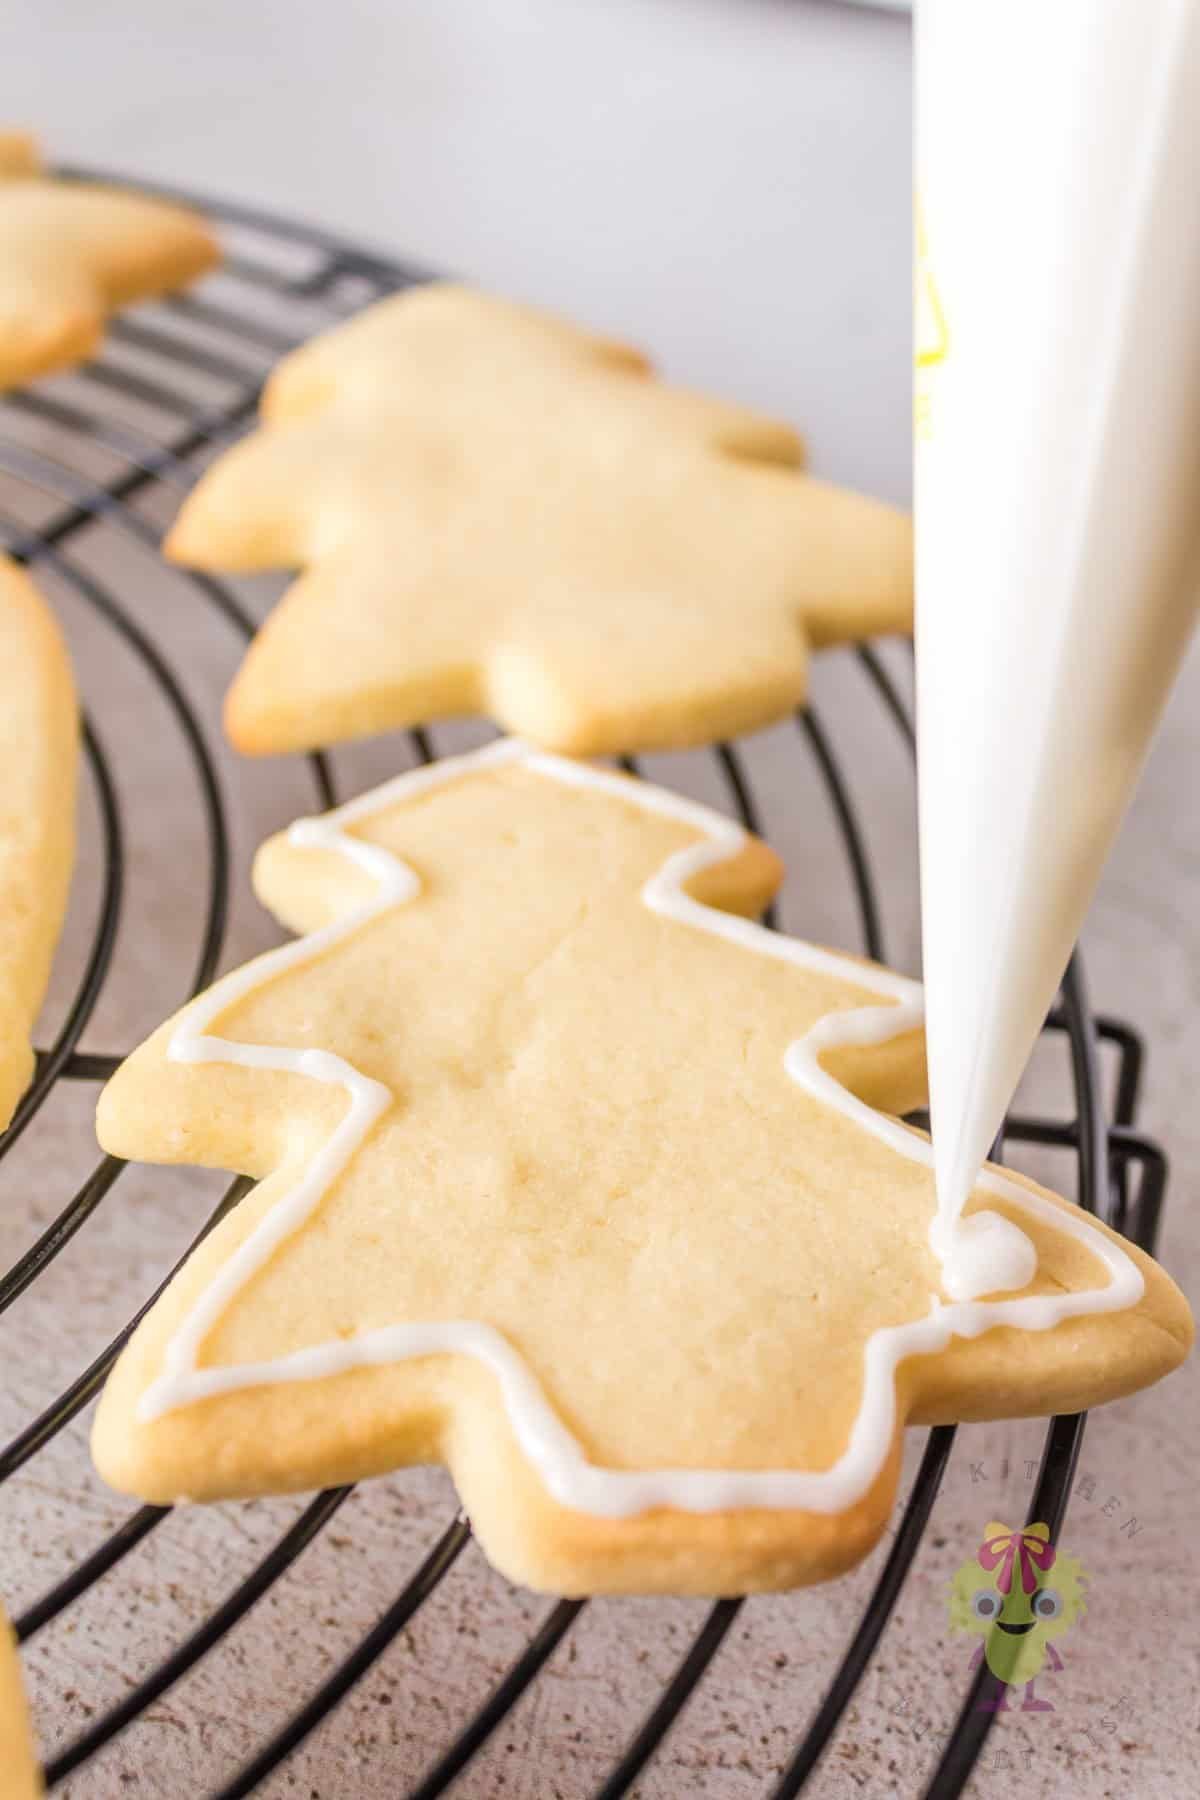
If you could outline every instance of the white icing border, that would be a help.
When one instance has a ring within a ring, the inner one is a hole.
[[[186,1008],[171,1038],[167,1056],[177,1062],[223,1062],[296,1073],[346,1090],[348,1111],[295,1185],[282,1195],[204,1290],[168,1343],[162,1374],[143,1392],[137,1411],[142,1422],[211,1395],[249,1386],[318,1379],[361,1366],[445,1353],[472,1355],[494,1373],[519,1447],[557,1502],[577,1510],[614,1519],[665,1506],[700,1514],[748,1507],[838,1512],[865,1495],[882,1467],[896,1431],[895,1371],[902,1360],[1005,1325],[1039,1332],[1079,1314],[1121,1310],[1140,1300],[1145,1284],[1134,1262],[1080,1213],[1062,1210],[998,1173],[986,1170],[977,1184],[1085,1245],[1105,1266],[1111,1279],[1102,1289],[997,1301],[944,1304],[937,1295],[926,1318],[877,1330],[867,1340],[862,1403],[844,1452],[828,1470],[619,1470],[594,1465],[554,1412],[532,1370],[496,1329],[476,1321],[392,1325],[255,1364],[199,1368],[200,1345],[234,1297],[286,1238],[303,1226],[393,1099],[389,1090],[330,1053],[231,1042],[208,1032],[220,1013],[287,969],[309,961],[420,890],[410,867],[381,847],[347,835],[345,827],[470,771],[514,762],[565,785],[598,789],[630,805],[692,825],[703,840],[672,855],[642,890],[650,909],[759,954],[893,994],[894,1003],[826,1015],[785,1051],[786,1072],[805,1091],[844,1113],[903,1157],[932,1167],[930,1144],[855,1098],[820,1066],[819,1055],[841,1046],[879,1044],[922,1023],[920,985],[888,971],[872,969],[699,903],[683,890],[699,873],[738,854],[747,839],[741,827],[720,814],[648,784],[537,751],[507,738],[475,753],[408,773],[320,818],[300,820],[288,833],[292,844],[343,854],[378,882],[376,897],[329,925],[230,973]]]

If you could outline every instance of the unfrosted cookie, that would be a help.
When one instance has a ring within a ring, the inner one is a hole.
[[[776,857],[725,819],[656,788],[508,743],[407,776],[265,845],[256,864],[257,891],[302,938],[236,971],[164,1026],[123,1065],[100,1098],[100,1138],[117,1155],[238,1169],[260,1184],[195,1252],[124,1350],[99,1407],[93,1453],[108,1481],[149,1501],[253,1494],[339,1483],[422,1460],[448,1463],[485,1551],[509,1577],[552,1591],[742,1592],[808,1582],[840,1571],[876,1542],[895,1494],[902,1424],[1076,1410],[1152,1382],[1182,1360],[1192,1331],[1186,1303],[1158,1266],[1102,1226],[1020,1178],[989,1172],[971,1202],[1003,1212],[1033,1239],[1040,1265],[1029,1290],[951,1305],[927,1239],[935,1202],[927,1141],[886,1116],[916,1104],[924,1084],[918,989],[886,970],[781,937],[750,922],[779,883]]]
[[[6,1617],[0,1608],[0,1800],[37,1800],[43,1791],[39,1774],[16,1645]]]
[[[36,142],[32,134],[18,131],[0,131],[0,177],[29,176],[36,175],[40,166]]]
[[[7,1125],[35,1066],[30,1034],[43,997],[66,905],[74,845],[74,802],[78,754],[78,725],[73,680],[65,646],[53,617],[26,574],[0,554],[0,767],[4,772],[4,800],[0,810],[0,1128]]]
[[[129,192],[56,178],[41,172],[34,140],[24,133],[0,133],[0,389],[82,361],[98,348],[107,315],[121,306],[178,289],[210,269],[219,259],[219,246],[203,221],[185,208]]]
[[[296,750],[452,714],[483,713],[548,748],[580,755],[702,743],[776,720],[804,699],[811,647],[910,627],[912,582],[911,522],[889,506],[806,478],[800,442],[786,424],[657,381],[640,354],[539,313],[458,287],[434,284],[385,301],[285,358],[266,387],[261,428],[218,460],[186,502],[165,547],[175,561],[208,569],[304,568],[251,647],[227,701],[226,723],[235,745],[252,753]]]

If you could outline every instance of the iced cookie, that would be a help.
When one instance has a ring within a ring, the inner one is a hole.
[[[0,1610],[0,1800],[36,1800],[43,1792],[39,1774],[16,1646],[7,1620]]]
[[[121,306],[178,289],[210,269],[219,259],[218,245],[205,223],[185,208],[125,191],[56,178],[41,171],[33,139],[22,133],[0,134],[0,389],[82,361],[97,350],[107,315]]]
[[[284,359],[265,390],[261,428],[218,460],[189,498],[166,543],[167,555],[187,565],[217,570],[304,569],[253,643],[228,699],[225,721],[234,744],[251,753],[297,750],[452,714],[485,713],[547,748],[578,755],[703,743],[778,719],[804,698],[810,648],[910,626],[912,586],[911,522],[890,507],[805,477],[800,443],[787,425],[659,382],[639,353],[535,312],[455,286],[431,285],[383,302]]]
[[[255,1494],[347,1481],[418,1461],[448,1464],[486,1552],[509,1577],[552,1591],[742,1592],[807,1582],[842,1570],[874,1544],[892,1505],[903,1424],[1080,1409],[1154,1381],[1183,1359],[1192,1329],[1186,1303],[1155,1263],[1074,1208],[1017,1177],[989,1171],[971,1204],[1001,1211],[1034,1241],[1039,1267],[1029,1288],[967,1304],[947,1301],[927,1236],[935,1205],[927,1140],[888,1117],[919,1100],[923,1079],[919,989],[887,970],[776,935],[751,922],[780,880],[775,856],[726,819],[659,789],[507,742],[413,774],[266,843],[255,866],[259,894],[302,938],[234,972],[164,1026],[124,1064],[100,1098],[100,1140],[117,1155],[240,1169],[260,1184],[207,1238],[141,1325],[110,1378],[94,1429],[95,1460],[109,1482],[148,1501]]]
[[[34,1069],[30,1034],[43,997],[66,905],[74,845],[74,802],[78,753],[78,725],[73,681],[66,649],[55,621],[26,574],[0,554],[0,767],[4,769],[5,797],[0,813],[0,1128],[7,1125]]]

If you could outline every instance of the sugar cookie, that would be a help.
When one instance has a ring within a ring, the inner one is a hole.
[[[0,554],[0,761],[5,773],[5,804],[0,813],[0,1128],[7,1125],[34,1069],[30,1034],[43,997],[66,905],[74,847],[74,802],[78,754],[78,722],[71,669],[59,628],[26,573]]]
[[[38,1768],[16,1645],[7,1620],[0,1609],[0,1800],[37,1800],[43,1791]]]
[[[641,354],[528,309],[440,283],[392,297],[285,358],[267,386],[260,429],[217,460],[186,502],[165,546],[173,560],[208,569],[304,568],[252,645],[227,701],[226,726],[237,747],[254,754],[307,748],[451,714],[484,713],[548,748],[579,755],[702,743],[771,722],[804,699],[809,647],[910,627],[912,588],[911,522],[891,507],[803,476],[801,444],[786,424],[657,381]]]
[[[106,1480],[149,1501],[263,1493],[352,1480],[420,1460],[447,1462],[487,1554],[508,1576],[551,1591],[745,1592],[821,1579],[853,1563],[878,1537],[895,1494],[902,1424],[1071,1411],[1133,1390],[1174,1368],[1191,1338],[1187,1304],[1154,1262],[1084,1214],[1020,1177],[988,1171],[971,1203],[1003,1211],[1034,1240],[1039,1273],[1023,1293],[949,1304],[927,1238],[934,1202],[928,1142],[887,1116],[919,1101],[923,1079],[919,989],[889,971],[785,938],[752,923],[780,879],[774,855],[728,820],[662,790],[511,742],[417,772],[267,843],[255,864],[258,892],[289,926],[311,934],[232,973],[156,1032],[116,1073],[99,1102],[100,1140],[114,1154],[243,1170],[261,1183],[194,1253],[124,1350],[99,1407],[93,1453]]]
[[[57,178],[40,171],[34,139],[19,133],[0,133],[0,389],[85,360],[100,344],[107,315],[121,306],[178,289],[207,271],[219,260],[219,248],[207,225],[187,209],[123,190]]]

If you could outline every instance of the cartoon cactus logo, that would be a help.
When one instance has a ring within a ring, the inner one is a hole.
[[[976,1555],[958,1568],[949,1591],[949,1614],[952,1629],[981,1637],[970,1664],[974,1669],[983,1660],[1001,1686],[996,1697],[980,1699],[981,1709],[1009,1712],[1007,1688],[1024,1686],[1023,1712],[1055,1711],[1052,1703],[1035,1695],[1034,1682],[1047,1669],[1055,1674],[1065,1666],[1055,1645],[1086,1610],[1084,1594],[1087,1576],[1077,1558],[1060,1553],[1049,1541],[1049,1528],[1040,1522],[1018,1530],[991,1520]]]

